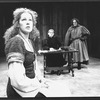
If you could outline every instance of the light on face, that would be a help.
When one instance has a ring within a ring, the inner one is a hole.
[[[54,35],[54,30],[49,30],[48,35],[50,36],[48,37],[53,37]]]
[[[73,20],[73,26],[77,26],[77,21],[75,20]]]
[[[21,31],[24,32],[28,33],[32,31],[33,27],[33,20],[31,14],[27,12],[26,12],[22,14],[20,19],[19,22],[19,26]]]

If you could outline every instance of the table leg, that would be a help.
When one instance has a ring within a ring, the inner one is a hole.
[[[44,59],[43,57],[44,61],[43,69],[44,73],[44,77],[45,77],[45,73],[46,65],[46,55],[44,55]]]
[[[73,54],[74,53],[70,52],[68,54],[68,68],[69,72],[72,71],[72,77],[74,77],[74,73],[73,66]]]

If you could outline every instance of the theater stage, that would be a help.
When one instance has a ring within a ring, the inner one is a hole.
[[[66,92],[66,97],[99,97],[100,95],[100,59],[98,59],[90,57],[90,60],[89,65],[81,65],[83,66],[81,70],[79,70],[75,67],[78,65],[74,65],[74,72],[75,76],[73,77],[72,78],[71,73],[67,73],[67,71],[64,71],[63,74],[59,75],[59,76],[55,74],[47,74],[46,73],[45,78],[50,79],[57,82],[62,83],[60,82],[64,83],[64,86],[60,86],[61,90],[65,89],[67,87],[63,87],[66,85],[70,92],[70,96],[69,94],[68,96]],[[5,58],[1,58],[0,61],[0,96],[1,98],[6,97],[6,92],[7,78],[8,80],[7,76],[7,72],[8,68],[7,67],[7,63],[5,62]],[[38,64],[43,74],[43,58],[42,56],[38,56]]]

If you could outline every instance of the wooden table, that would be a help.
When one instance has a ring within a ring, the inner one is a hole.
[[[70,74],[70,70],[72,73],[72,77],[74,77],[73,63],[73,53],[78,52],[78,50],[73,49],[71,50],[56,50],[54,51],[44,50],[39,53],[42,54],[44,57],[43,61],[44,63],[44,78],[45,76],[45,71],[50,70],[64,70],[68,69],[68,70]],[[54,53],[59,53],[68,54],[68,65],[65,67],[47,67],[46,64],[46,56],[49,54],[56,54]]]

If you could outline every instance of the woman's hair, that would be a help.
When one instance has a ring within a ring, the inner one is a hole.
[[[13,37],[19,33],[19,27],[18,26],[20,17],[22,13],[27,12],[31,14],[33,19],[33,25],[34,23],[33,28],[33,29],[31,33],[30,34],[29,38],[34,39],[37,37],[41,36],[40,35],[39,31],[36,27],[37,20],[38,14],[34,11],[30,10],[32,9],[22,8],[17,8],[13,13],[14,18],[12,24],[12,26],[6,30],[5,35],[4,33],[5,45],[9,39]]]
[[[79,25],[80,21],[76,18],[73,18],[71,21],[71,25],[73,25],[73,20],[77,20],[76,21]]]

